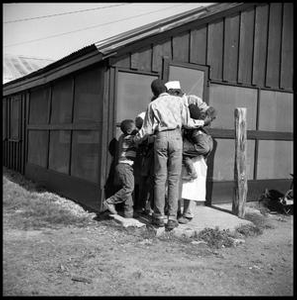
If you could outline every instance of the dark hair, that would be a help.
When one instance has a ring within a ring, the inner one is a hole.
[[[183,93],[181,89],[169,89],[168,92],[171,96],[172,95],[182,97],[184,93]]]
[[[157,97],[162,93],[167,92],[167,87],[166,89],[165,82],[163,80],[159,79],[155,79],[151,84],[151,89],[155,97]]]
[[[126,119],[122,121],[120,127],[123,133],[126,134],[131,134],[132,132],[135,128],[135,122],[132,120],[130,119]]]

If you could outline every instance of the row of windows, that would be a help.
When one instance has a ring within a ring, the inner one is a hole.
[[[93,182],[98,183],[98,171],[99,167],[98,163],[99,151],[99,135],[98,131],[80,131],[60,130],[55,131],[37,130],[30,130],[28,136],[28,162],[47,168],[47,164],[49,169],[65,174],[73,176]],[[72,144],[71,141],[71,132],[72,134]],[[49,146],[49,153],[48,150],[48,144]]]
[[[70,78],[55,83],[52,87],[44,88],[32,91],[30,95],[29,124],[47,124],[48,122],[49,109],[51,109],[50,118],[50,124],[60,124],[90,122],[94,122],[98,121],[101,107],[100,94],[101,91],[99,82],[100,80],[100,69],[93,69],[75,76],[75,79]],[[51,107],[49,106],[50,100],[52,98]]]

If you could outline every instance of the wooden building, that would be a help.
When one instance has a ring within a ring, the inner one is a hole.
[[[151,97],[150,84],[154,79],[179,80],[184,91],[200,96],[218,110],[218,116],[211,126],[211,133],[215,141],[215,148],[208,162],[207,191],[208,204],[232,202],[234,180],[234,111],[236,107],[247,107],[247,140],[248,200],[256,200],[266,187],[284,191],[290,186],[290,175],[293,171],[293,3],[280,3],[220,3],[186,12],[93,44],[22,78],[6,83],[3,88],[3,164],[44,185],[49,189],[75,200],[92,209],[100,210],[112,161],[109,149],[110,142],[120,134],[117,125],[125,118],[133,118],[145,109]]]

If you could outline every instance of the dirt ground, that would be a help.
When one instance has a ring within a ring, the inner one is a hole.
[[[93,221],[85,228],[73,227],[48,228],[41,230],[15,230],[10,225],[10,219],[4,216],[3,225],[3,296],[206,296],[293,296],[293,216],[267,215],[268,227],[262,235],[246,238],[244,243],[230,248],[213,249],[202,243],[195,243],[188,240],[174,239],[167,236],[156,238],[147,228],[124,228],[113,220]]]

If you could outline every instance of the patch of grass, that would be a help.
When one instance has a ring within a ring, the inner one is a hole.
[[[206,228],[195,235],[195,239],[205,241],[209,247],[218,249],[224,247],[229,247],[233,246],[234,242],[234,237],[232,233],[228,230],[220,230],[217,226],[215,229],[211,228]]]
[[[19,174],[11,171],[7,172],[4,169],[3,180],[3,200],[4,218],[6,218],[13,227],[21,229],[38,229],[46,227],[55,228],[61,226],[74,226],[81,227],[94,222],[93,219],[94,216],[86,211],[80,206],[72,201],[44,190],[38,190],[33,182],[27,180]],[[20,181],[21,184],[16,183]]]

